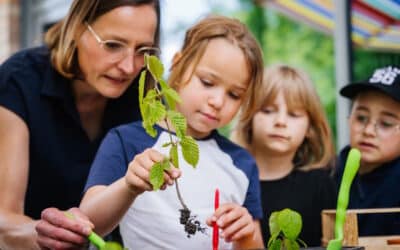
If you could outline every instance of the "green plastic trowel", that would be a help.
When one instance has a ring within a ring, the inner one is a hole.
[[[105,241],[98,235],[94,232],[92,231],[88,237],[89,241],[94,245],[95,245],[97,249],[102,250],[123,250],[122,246],[118,243],[117,242]]]
[[[349,153],[346,162],[343,176],[341,182],[337,202],[336,216],[335,227],[335,239],[330,240],[328,244],[327,250],[342,250],[342,242],[344,237],[343,232],[343,227],[346,215],[346,210],[349,202],[349,198],[350,188],[354,178],[359,168],[360,164],[361,154],[358,149],[352,148]]]
[[[105,241],[97,234],[93,231],[89,234],[88,239],[97,249],[102,250],[123,250],[126,249],[122,247],[119,243],[110,241]],[[75,219],[75,216],[70,212],[69,211],[65,211],[64,213],[66,217],[67,217],[70,219]]]

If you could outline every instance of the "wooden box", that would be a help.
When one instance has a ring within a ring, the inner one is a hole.
[[[400,235],[388,236],[378,236],[358,237],[358,229],[357,214],[380,213],[394,213],[400,212],[400,208],[380,208],[378,209],[350,209],[346,211],[346,217],[344,227],[344,235],[343,246],[364,246],[366,250],[400,250]],[[321,215],[322,217],[322,245],[326,247],[329,241],[334,238],[335,218],[336,214],[336,210],[323,210]]]

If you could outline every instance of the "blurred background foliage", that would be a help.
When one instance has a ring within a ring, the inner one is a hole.
[[[229,15],[237,18],[246,23],[262,46],[264,54],[264,61],[266,66],[278,63],[283,63],[300,68],[307,72],[310,76],[320,97],[327,114],[328,119],[336,139],[336,94],[335,79],[334,45],[333,36],[319,32],[302,23],[296,22],[291,19],[252,0],[239,0],[240,4],[240,9],[234,13],[229,13]],[[400,64],[400,54],[364,50],[359,48],[353,48],[353,53],[351,57],[353,62],[352,75],[353,80],[361,80],[368,76],[376,67],[391,64]],[[220,130],[223,134],[228,135],[232,128],[232,124]],[[221,13],[221,9],[215,7],[214,12]]]

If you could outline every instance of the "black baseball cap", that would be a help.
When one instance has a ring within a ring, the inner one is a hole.
[[[367,79],[363,81],[349,84],[345,86],[340,90],[340,94],[345,97],[352,99],[362,91],[372,90],[376,90],[380,91],[396,100],[396,101],[400,102],[400,66],[387,66],[385,67],[375,69],[372,75]]]

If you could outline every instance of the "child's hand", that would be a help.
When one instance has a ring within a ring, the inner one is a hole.
[[[151,168],[156,162],[160,162],[164,160],[165,156],[153,149],[146,149],[143,153],[136,155],[132,161],[129,164],[127,172],[125,176],[125,180],[127,185],[131,192],[132,192],[136,195],[143,193],[145,191],[149,191],[153,190],[149,177]],[[175,179],[179,178],[181,172],[178,168],[171,167],[171,169],[164,172],[164,184],[161,188],[162,190],[165,189],[167,185],[173,185]]]
[[[211,227],[213,222],[216,222],[219,228],[222,229],[220,236],[224,238],[226,242],[236,241],[248,236],[252,235],[255,231],[255,225],[252,217],[249,213],[247,209],[237,204],[233,203],[228,203],[222,205],[216,210],[211,218],[207,219],[207,224]]]

